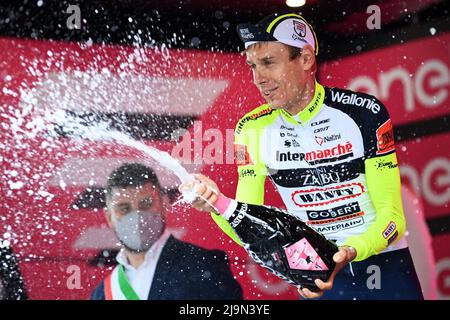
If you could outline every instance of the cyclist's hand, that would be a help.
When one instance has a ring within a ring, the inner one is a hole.
[[[205,211],[210,212],[214,210],[212,206],[217,200],[220,193],[219,189],[216,183],[212,180],[206,176],[201,174],[194,174],[195,180],[193,181],[181,184],[179,187],[180,192],[188,190],[193,190],[197,196],[192,203],[193,207],[200,211]]]
[[[315,280],[315,284],[321,290],[317,292],[310,291],[306,288],[298,289],[299,294],[304,298],[310,299],[317,298],[323,296],[324,292],[332,289],[334,280],[337,273],[356,257],[356,251],[353,247],[347,246],[343,246],[339,248],[339,251],[334,254],[333,259],[336,264],[336,266],[333,272],[327,282],[323,282],[322,280],[318,279]]]

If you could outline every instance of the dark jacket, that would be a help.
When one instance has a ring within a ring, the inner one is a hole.
[[[2,296],[0,296],[0,301],[1,299],[12,300],[27,300],[27,294],[24,283],[22,278],[17,259],[12,250],[9,246],[4,245],[4,242],[0,238],[0,281],[2,285],[4,291]]]
[[[229,267],[227,258],[224,252],[219,250],[207,250],[185,242],[176,239],[170,235],[162,251],[157,264],[152,284],[148,296],[148,300],[200,300],[243,299],[242,289],[237,281],[234,279]],[[91,296],[92,300],[105,300],[104,287],[104,279],[100,284],[93,292]]]

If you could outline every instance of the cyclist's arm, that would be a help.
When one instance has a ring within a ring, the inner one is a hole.
[[[254,204],[262,205],[264,202],[264,189],[266,176],[259,175],[249,176],[248,170],[254,172],[258,171],[258,166],[239,166],[238,168],[239,178],[237,186],[236,195],[236,200],[243,202]],[[222,230],[225,233],[236,242],[240,245],[242,244],[234,231],[226,220],[222,216],[217,214],[216,212],[212,212],[211,215],[213,219],[216,223]]]
[[[369,195],[376,212],[376,220],[362,235],[349,237],[344,244],[354,247],[358,253],[355,261],[363,260],[382,251],[389,245],[402,237],[406,228],[404,215],[402,205],[400,175],[395,152],[385,156],[365,160],[366,177]],[[385,167],[381,170],[378,166],[380,162],[386,164],[392,164]]]
[[[246,125],[244,128],[235,132],[235,156],[238,174],[238,182],[236,192],[236,200],[252,204],[260,205],[264,204],[265,181],[267,176],[267,171],[266,167],[259,158],[259,140],[258,131]],[[222,216],[212,211],[211,215],[216,224],[231,238],[240,245],[242,244],[239,239],[227,221]]]
[[[376,218],[372,225],[361,235],[349,237],[344,244],[354,247],[357,251],[357,255],[354,261],[360,261],[365,259],[382,251],[402,237],[405,231],[406,227],[405,219],[402,206],[400,172],[398,166],[394,143],[393,131],[387,111],[381,103],[378,103],[383,107],[376,119],[369,119],[368,129],[376,122],[376,126],[372,133],[367,134],[365,143],[366,153],[366,160],[364,161],[366,181],[367,182],[368,192],[376,213]]]

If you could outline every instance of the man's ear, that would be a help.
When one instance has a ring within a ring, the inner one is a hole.
[[[303,47],[303,51],[301,56],[300,58],[302,61],[303,66],[305,71],[310,70],[314,67],[316,61],[316,57],[314,51],[314,49],[308,44]]]
[[[107,208],[109,207],[104,207],[103,212],[108,225],[111,229],[114,229],[114,226],[111,219],[111,211]]]

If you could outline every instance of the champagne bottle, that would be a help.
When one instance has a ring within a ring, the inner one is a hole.
[[[314,282],[316,278],[326,282],[336,266],[332,256],[339,250],[337,246],[296,217],[283,210],[272,207],[255,205],[239,202],[220,195],[214,206],[217,210],[229,223],[243,244],[245,249],[253,260],[280,278],[298,287],[304,287],[314,291],[319,291]]]

